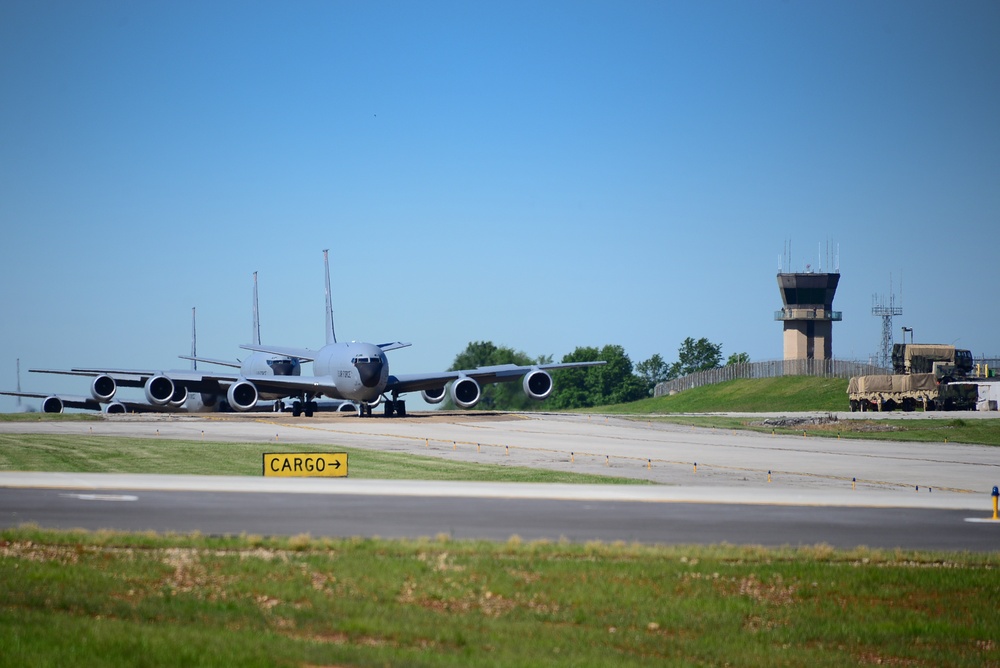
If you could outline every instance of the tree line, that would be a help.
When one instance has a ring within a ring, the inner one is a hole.
[[[634,365],[622,346],[609,344],[602,347],[579,347],[562,358],[561,362],[604,361],[606,365],[551,371],[555,385],[551,395],[540,403],[526,396],[518,383],[499,383],[482,386],[482,398],[476,408],[484,410],[531,410],[539,408],[565,409],[590,407],[630,402],[650,396],[658,383],[700,371],[722,367],[722,346],[705,338],[695,339],[688,337],[679,345],[677,362],[667,363],[658,353]],[[544,355],[533,358],[523,352],[488,341],[469,342],[465,350],[458,354],[449,370],[457,370],[504,364],[530,365],[552,363],[552,355]],[[729,356],[725,364],[750,362],[748,353],[737,353]],[[450,410],[455,407],[448,397],[442,407]]]

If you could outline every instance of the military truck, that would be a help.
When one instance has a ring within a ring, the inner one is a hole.
[[[929,344],[895,344],[892,352],[893,374],[858,376],[850,378],[848,390],[851,411],[891,411],[897,409],[912,411],[919,407],[926,411],[939,410],[975,410],[978,398],[978,384],[963,382],[974,368],[972,352],[949,345]]]

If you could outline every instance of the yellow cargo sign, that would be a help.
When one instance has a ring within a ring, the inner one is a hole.
[[[263,453],[263,476],[268,477],[346,477],[348,473],[348,457],[346,453],[322,453],[311,452],[307,453]]]

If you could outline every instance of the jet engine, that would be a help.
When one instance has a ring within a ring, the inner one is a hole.
[[[63,401],[57,396],[49,396],[43,400],[41,407],[43,413],[62,413],[64,408]]]
[[[536,400],[543,400],[549,396],[553,389],[553,382],[551,377],[546,371],[539,369],[534,369],[523,377],[522,385],[524,393],[529,397]]]
[[[187,400],[188,396],[188,391],[186,387],[176,386],[175,384],[175,389],[170,399],[167,404],[169,407],[178,409],[182,407]]]
[[[350,402],[345,402],[339,406],[338,412],[353,413],[358,413],[358,407],[354,403]]]
[[[156,375],[149,378],[144,387],[145,395],[148,402],[155,405],[162,406],[167,404],[174,398],[175,388],[173,381],[169,377],[161,375]]]
[[[453,402],[458,406],[462,408],[473,408],[479,401],[481,396],[480,387],[477,381],[468,377],[463,377],[456,380],[451,384],[450,393]]]
[[[115,380],[108,375],[104,374],[98,376],[91,382],[91,394],[96,401],[103,403],[109,402],[115,395],[117,387]]]
[[[242,412],[252,410],[256,405],[259,398],[259,394],[254,384],[246,380],[240,380],[229,387],[227,394],[228,403],[232,409]]]
[[[219,398],[217,394],[204,392],[200,394],[200,398],[202,406],[206,408],[213,408],[217,405]]]
[[[446,388],[443,386],[440,388],[429,390],[425,390],[421,393],[424,400],[425,401],[430,404],[437,404],[443,401],[446,395]]]
[[[118,401],[114,401],[105,405],[104,412],[107,414],[124,414],[128,411],[125,405]]]

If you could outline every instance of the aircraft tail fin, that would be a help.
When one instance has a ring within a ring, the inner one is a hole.
[[[257,345],[261,344],[260,328],[259,315],[258,296],[257,272],[253,272],[253,299],[252,322],[252,342]]]
[[[328,249],[323,249],[326,283],[326,344],[337,343],[336,338],[334,324],[329,266],[328,254]]]
[[[196,307],[192,307],[192,333],[191,352],[192,370],[197,370],[197,357],[196,334]]]

